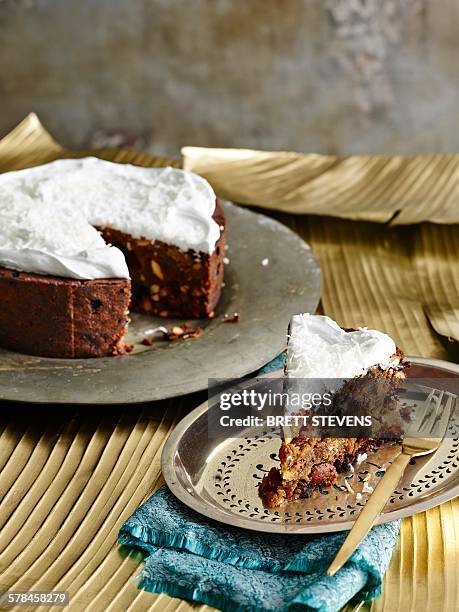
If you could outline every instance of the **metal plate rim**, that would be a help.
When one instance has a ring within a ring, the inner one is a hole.
[[[267,523],[263,525],[244,517],[232,517],[231,522],[225,513],[215,508],[190,494],[180,483],[175,474],[174,465],[174,457],[179,441],[189,427],[203,414],[207,411],[207,401],[205,401],[182,419],[171,433],[163,448],[161,459],[162,472],[167,485],[173,494],[183,503],[205,517],[225,524],[250,530],[268,533],[282,533],[286,535],[312,534],[345,531],[351,529],[355,521],[348,521],[340,523],[309,526],[297,526],[294,531],[287,531],[283,523]],[[459,496],[459,482],[445,491],[429,499],[420,501],[396,510],[381,514],[375,524],[384,524],[408,517],[434,507]],[[455,374],[459,374],[459,365],[445,360],[412,356],[405,357],[416,364],[434,366]],[[271,376],[280,374],[282,370],[269,374]]]

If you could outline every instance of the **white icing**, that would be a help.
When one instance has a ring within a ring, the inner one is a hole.
[[[183,249],[212,253],[220,234],[220,228],[212,218],[215,208],[215,195],[208,182],[191,172],[170,168],[143,168],[127,164],[118,164],[90,158],[61,160],[33,168],[0,175],[0,265],[22,271],[84,279],[129,277],[123,254],[117,249],[106,244],[94,226],[110,226],[135,238],[162,241]]]
[[[17,192],[4,191],[0,185],[0,265],[5,267],[32,273],[80,279],[129,278],[129,273],[123,253],[117,248],[107,245],[98,231],[87,222],[85,217],[75,209],[67,209],[44,203],[37,205],[23,197],[18,197]]]
[[[396,353],[396,346],[393,340],[387,335],[381,332],[364,328],[350,332],[346,332],[340,328],[338,324],[328,317],[319,315],[302,314],[292,317],[287,353],[286,369],[288,377],[295,378],[352,378],[359,375],[363,375],[373,366],[378,365],[385,369],[392,365],[391,358]]]
[[[371,486],[366,482],[364,482],[362,489],[362,493],[373,493],[374,489],[372,486]]]

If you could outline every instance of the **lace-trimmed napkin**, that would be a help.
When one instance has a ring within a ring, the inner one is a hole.
[[[118,543],[141,549],[146,556],[138,587],[151,592],[160,593],[204,603],[227,611],[304,609],[325,612],[337,611],[354,597],[372,599],[380,594],[382,578],[390,560],[400,527],[399,522],[374,527],[343,569],[331,578],[326,575],[326,570],[344,539],[345,533],[328,534],[317,537],[264,534],[226,526],[201,516],[178,501],[164,485],[132,515],[121,528]]]

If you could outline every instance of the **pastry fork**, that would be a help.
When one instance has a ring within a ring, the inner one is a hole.
[[[406,435],[403,439],[401,452],[389,467],[375,488],[343,543],[339,551],[327,571],[328,576],[332,576],[342,567],[362,541],[381,513],[390,497],[396,488],[406,468],[412,457],[431,454],[439,448],[447,429],[454,405],[456,401],[456,396],[448,392],[432,389],[420,410],[420,414],[409,428]]]

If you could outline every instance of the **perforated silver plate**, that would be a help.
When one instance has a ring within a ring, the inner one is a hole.
[[[258,493],[258,486],[264,474],[276,464],[280,441],[275,431],[256,432],[250,429],[241,429],[239,438],[209,439],[208,430],[207,401],[180,422],[166,443],[162,457],[162,467],[165,479],[172,492],[188,506],[208,517],[230,525],[266,532],[318,533],[349,529],[369,495],[361,490],[374,486],[400,449],[396,446],[388,446],[370,454],[366,460],[354,466],[354,470],[341,474],[337,485],[321,489],[314,497],[289,503],[278,509],[265,509]],[[378,523],[390,522],[429,508],[453,498],[459,494],[459,420],[457,412],[451,420],[448,434],[438,451],[431,457],[413,459]],[[443,361],[409,357],[413,364],[410,376],[435,376],[439,374],[455,376],[459,373],[459,366]]]

